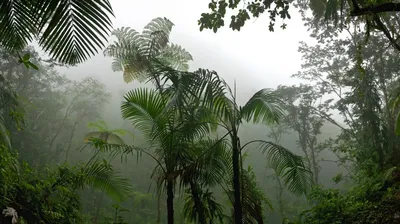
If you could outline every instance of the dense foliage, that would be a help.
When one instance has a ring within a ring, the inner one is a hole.
[[[158,223],[224,223],[247,224],[264,222],[302,224],[346,223],[353,224],[399,223],[400,219],[399,135],[400,131],[399,60],[394,31],[388,35],[389,25],[398,19],[393,16],[375,13],[386,11],[396,11],[397,3],[328,1],[323,4],[296,2],[316,44],[300,43],[299,51],[303,57],[302,69],[292,76],[302,81],[297,85],[257,90],[244,102],[237,102],[240,87],[228,85],[217,72],[204,69],[190,70],[189,63],[194,58],[182,47],[169,41],[173,23],[166,18],[154,18],[139,32],[131,28],[118,28],[111,32],[116,39],[104,49],[104,55],[113,59],[111,69],[122,73],[124,82],[152,83],[151,88],[139,86],[124,92],[118,100],[104,84],[89,76],[75,81],[57,73],[57,61],[69,64],[82,62],[102,44],[103,35],[111,26],[107,14],[112,12],[109,2],[97,0],[84,2],[22,1],[6,1],[0,5],[0,74],[0,208],[2,212],[0,223]],[[277,7],[270,11],[272,22],[279,13],[282,18],[288,17],[289,1],[262,2],[254,1],[232,18],[231,28],[240,29],[249,18],[248,9],[256,18],[274,3]],[[203,14],[202,27],[216,29],[222,26],[227,7],[235,9],[241,1],[214,1],[209,5],[214,14]],[[361,16],[367,11],[373,11],[368,16],[341,21],[339,29],[325,24],[325,19],[339,20],[339,12],[350,12],[350,16]],[[51,60],[44,60],[27,42],[39,36],[40,45],[50,52]],[[310,9],[314,12],[310,17],[306,12]],[[395,8],[384,9],[389,4]],[[6,14],[7,9],[16,13]]]

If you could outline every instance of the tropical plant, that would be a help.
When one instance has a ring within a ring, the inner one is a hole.
[[[95,122],[89,122],[87,127],[92,128],[97,130],[93,131],[86,134],[84,140],[85,143],[89,143],[92,139],[100,139],[104,141],[108,144],[121,144],[121,145],[125,144],[122,138],[121,137],[128,133],[132,135],[132,136],[134,135],[130,132],[126,130],[122,129],[109,129],[108,126],[105,121],[99,121]]]
[[[223,223],[223,218],[224,218],[222,205],[218,203],[213,194],[209,189],[204,190],[200,187],[197,191],[196,200],[192,191],[188,189],[186,193],[185,202],[183,210],[188,221],[194,223],[197,221],[200,223],[215,223],[217,220],[219,223]],[[201,212],[199,212],[199,207],[195,205],[198,200],[200,205]],[[206,221],[200,221],[201,219]]]
[[[104,50],[104,55],[115,58],[112,64],[113,71],[122,71],[124,80],[127,83],[136,80],[142,81],[146,80],[154,74],[154,63],[159,63],[177,70],[183,71],[187,71],[189,67],[188,62],[192,60],[192,56],[184,49],[180,46],[169,42],[170,33],[174,24],[166,18],[161,18],[159,17],[152,20],[146,25],[141,33],[129,27],[124,27],[114,30],[111,34],[118,39]]]
[[[213,194],[208,189],[225,184],[223,180],[228,176],[230,160],[228,148],[229,148],[229,142],[224,139],[208,139],[200,139],[189,143],[188,157],[180,160],[182,164],[181,166],[185,168],[180,176],[180,183],[186,190],[185,204],[184,207],[185,217],[190,221],[197,221],[201,224],[205,224],[219,220],[222,224],[223,212],[221,205],[216,202]]]
[[[263,191],[260,187],[256,180],[256,176],[251,166],[247,166],[249,167],[246,169],[241,168],[241,175],[240,179],[241,183],[241,194],[242,216],[243,223],[263,223],[264,217],[264,213],[268,208],[272,210],[272,205],[270,201],[266,196]],[[230,161],[230,165],[222,183],[222,187],[231,205],[234,207],[235,201],[235,192],[233,186],[233,171],[232,162]],[[235,212],[233,208],[230,215],[226,216],[226,220],[230,223],[235,223]],[[241,159],[243,163],[247,155],[248,154],[244,154]],[[229,160],[231,160],[231,156]]]
[[[243,223],[243,206],[241,177],[243,176],[242,167],[242,150],[251,144],[258,144],[258,149],[265,153],[268,161],[271,165],[283,179],[288,188],[292,193],[301,194],[306,192],[312,182],[310,171],[306,168],[302,158],[287,149],[272,142],[263,140],[254,140],[244,144],[240,142],[239,133],[240,125],[244,122],[251,122],[256,123],[261,122],[267,124],[272,124],[278,122],[284,114],[282,107],[283,104],[278,95],[268,89],[262,89],[255,93],[243,107],[236,104],[236,93],[231,90],[228,85],[225,85],[229,95],[215,99],[215,113],[220,114],[219,123],[227,132],[226,136],[230,137],[232,152],[232,186],[234,197],[233,201],[234,209],[234,219],[235,223],[239,224]]]
[[[13,0],[6,0],[1,2],[0,7],[0,46],[11,52],[17,52],[21,51],[33,40],[38,39],[39,45],[55,59],[62,63],[69,64],[76,64],[85,61],[91,55],[97,54],[98,48],[104,47],[107,36],[112,26],[110,16],[113,16],[113,10],[108,0],[98,0],[80,1],[76,0],[68,1],[38,0],[33,1]],[[25,56],[20,58],[21,62],[26,62],[30,58]]]
[[[174,64],[163,61],[160,52],[160,46],[166,46],[165,36],[167,32],[162,29],[152,29],[153,37],[150,42],[136,41],[135,37],[140,37],[137,32],[126,30],[124,36],[131,35],[130,38],[123,38],[106,49],[105,53],[115,58],[114,65],[123,65],[121,70],[125,72],[127,77],[133,77],[124,80],[130,81],[134,78],[142,80],[154,81],[157,89],[153,91],[135,90],[126,95],[133,94],[131,99],[137,99],[137,102],[124,103],[122,107],[123,116],[132,120],[136,126],[149,136],[152,144],[155,139],[161,146],[157,152],[161,158],[169,158],[168,164],[161,171],[159,180],[167,181],[167,195],[170,195],[167,200],[169,223],[173,222],[173,180],[164,180],[167,173],[174,173],[173,179],[180,175],[177,169],[179,163],[175,160],[178,156],[177,152],[181,153],[189,151],[177,148],[188,148],[185,144],[199,137],[198,130],[207,135],[210,123],[224,127],[228,132],[223,138],[230,136],[232,148],[233,180],[235,200],[234,206],[237,223],[242,223],[242,215],[240,185],[240,174],[241,166],[239,162],[242,148],[238,136],[238,127],[244,121],[248,121],[270,123],[277,122],[283,113],[278,100],[269,90],[262,90],[255,94],[244,107],[240,107],[236,104],[234,96],[227,85],[220,79],[216,73],[200,70],[192,73],[179,71],[173,68]],[[286,149],[270,142],[260,140],[249,143],[259,143],[262,150],[267,152],[268,156],[274,163],[279,173],[286,177],[286,182],[293,192],[300,192],[302,187],[306,187],[308,180],[302,159]],[[202,117],[193,117],[199,115],[192,112],[195,107],[202,109],[209,114],[203,125],[193,127],[193,121]],[[192,125],[190,131],[185,131],[191,136],[186,136],[184,140],[178,140],[182,137],[179,130],[185,130],[186,123]],[[225,89],[229,89],[231,98],[225,96]],[[158,167],[162,168],[162,163],[168,160],[158,161]],[[177,143],[182,144],[185,141],[184,147],[173,145]],[[217,120],[212,114],[221,115]],[[176,130],[177,123],[183,126]],[[134,76],[128,74],[132,71],[136,72]],[[164,38],[159,38],[160,30]],[[159,160],[157,156],[151,155],[154,159]],[[165,139],[170,139],[165,144]]]
[[[154,159],[158,164],[155,168],[152,176],[157,179],[157,188],[162,189],[166,188],[167,200],[168,222],[170,224],[174,222],[174,192],[176,180],[184,170],[182,163],[183,159],[188,158],[189,148],[188,143],[195,139],[205,136],[213,130],[209,121],[213,118],[205,107],[200,107],[197,101],[196,106],[192,105],[191,113],[178,110],[176,106],[168,106],[171,100],[170,95],[154,90],[140,88],[131,91],[126,94],[125,99],[121,107],[123,118],[131,121],[134,126],[143,132],[147,139],[148,147],[142,148],[135,146],[130,146],[130,151],[134,150],[147,155]]]
[[[280,129],[284,126],[288,129],[292,130],[297,134],[298,138],[297,142],[299,147],[303,152],[309,168],[312,173],[315,185],[320,183],[319,177],[320,169],[318,154],[319,155],[324,148],[321,142],[321,129],[326,121],[323,115],[328,113],[329,109],[327,108],[327,104],[319,104],[321,99],[322,93],[312,87],[314,86],[302,84],[298,86],[278,86],[276,92],[285,102],[284,107],[287,113],[285,117],[282,120]]]
[[[9,148],[11,148],[11,141],[9,136],[9,132],[6,126],[5,122],[5,118],[12,118],[12,119],[18,127],[22,119],[21,115],[22,114],[18,113],[19,105],[18,98],[16,94],[13,90],[8,81],[4,79],[5,78],[0,74],[0,144],[5,145]]]
[[[73,168],[66,165],[59,166],[55,169],[51,169],[47,167],[42,170],[37,170],[33,169],[25,162],[21,163],[18,159],[18,154],[2,146],[0,147],[1,153],[0,160],[2,167],[0,174],[0,189],[2,193],[0,200],[0,209],[8,207],[15,209],[19,217],[30,223],[69,223],[82,222],[80,198],[77,191],[86,186],[94,187],[103,190],[110,196],[116,200],[120,201],[129,196],[130,190],[130,185],[125,179],[115,174],[111,166],[105,162],[92,161],[85,164],[79,164]]]

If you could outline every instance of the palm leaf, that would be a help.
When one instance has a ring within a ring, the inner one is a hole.
[[[82,177],[80,181],[85,184],[102,190],[106,192],[109,196],[118,201],[121,201],[129,197],[132,191],[131,186],[128,180],[118,175],[112,168],[109,164],[99,162],[95,162],[88,166],[87,166],[81,170],[81,175]]]
[[[0,145],[4,145],[8,148],[10,149],[12,148],[11,143],[9,136],[8,131],[4,123],[4,120],[2,116],[0,114]]]
[[[255,174],[250,166],[248,169],[242,169],[241,176],[242,174],[242,197],[241,195],[242,201],[243,223],[263,223],[263,214],[268,208],[272,210],[272,205],[269,199],[265,195],[262,189],[260,189],[257,183]],[[231,168],[230,173],[226,182],[227,186],[224,188],[227,194],[229,200],[233,205],[234,199],[234,193],[232,187],[232,179],[230,178],[233,174],[233,170]],[[233,212],[230,218],[229,216],[229,223],[234,223],[234,216]]]
[[[243,171],[242,198],[242,202],[244,213],[244,223],[252,223],[256,222],[259,223],[263,223],[263,214],[266,209],[265,204],[270,209],[272,209],[272,205],[269,199],[265,195],[258,185],[256,180],[256,176],[250,166],[248,169]]]
[[[111,30],[112,24],[109,15],[113,16],[112,8],[108,0],[98,0],[80,1],[76,0],[64,1],[47,0],[37,1],[11,0],[4,0],[0,5],[0,45],[11,51],[22,51],[33,38],[39,37],[39,45],[55,59],[62,63],[71,64],[76,64],[87,60],[89,56],[94,55],[98,52],[98,49],[104,47],[104,42],[107,41],[107,33]]]
[[[277,174],[283,178],[285,184],[288,188],[289,191],[297,195],[304,194],[308,191],[313,183],[311,172],[307,169],[301,156],[296,155],[287,149],[281,146],[271,142],[259,140],[260,143],[258,147],[262,152],[266,154],[267,159],[272,168],[276,170]]]
[[[261,122],[269,124],[273,123],[277,123],[284,114],[283,109],[280,105],[284,105],[282,101],[278,95],[268,89],[262,89],[253,95],[247,103],[241,109],[241,115],[247,122],[251,121],[255,123]]]
[[[167,103],[167,99],[155,90],[151,90],[144,88],[140,88],[133,90],[129,91],[124,97],[125,101],[123,102],[121,107],[122,117],[131,121],[133,125],[149,137],[153,138],[156,135],[157,131],[165,131],[166,120],[167,118],[161,115],[166,115],[166,113],[163,113]]]
[[[208,190],[204,191],[200,189],[198,193],[201,201],[201,205],[204,212],[205,218],[207,221],[208,219],[210,223],[215,223],[215,221],[219,221],[219,223],[223,223],[223,208],[221,204],[219,204],[213,195],[213,193]],[[191,195],[189,189],[185,195],[185,199],[183,211],[187,220],[190,222],[197,222],[195,221],[199,219],[198,218],[199,215],[195,207],[194,199],[192,193]]]
[[[191,147],[191,152],[190,156],[193,158],[189,158],[188,161],[193,161],[194,166],[186,166],[190,168],[185,171],[180,179],[186,183],[183,184],[187,184],[191,181],[194,181],[199,184],[207,186],[212,187],[220,183],[222,179],[226,176],[229,169],[230,161],[229,157],[228,146],[229,142],[224,139],[203,139],[201,140],[195,141]]]

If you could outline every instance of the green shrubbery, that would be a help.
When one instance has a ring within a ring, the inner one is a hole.
[[[334,224],[338,223],[355,224],[369,224],[392,223],[400,223],[400,184],[395,180],[386,180],[381,177],[377,178],[364,178],[347,192],[342,192],[337,189],[324,189],[320,187],[314,188],[308,197],[310,201],[313,205],[311,209],[303,212],[299,219],[292,223],[298,224],[302,223],[313,224]]]
[[[65,178],[60,183],[60,177],[68,175],[72,171],[66,166],[61,166],[54,170],[48,168],[44,168],[40,170],[33,169],[25,162],[18,161],[18,154],[11,152],[6,147],[0,146],[0,162],[1,166],[0,171],[0,207],[2,210],[8,207],[15,209],[20,220],[24,220],[28,223],[82,223],[82,219],[80,211],[81,205],[79,197],[74,189],[74,183]]]

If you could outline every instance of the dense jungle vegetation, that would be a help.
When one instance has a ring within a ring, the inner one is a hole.
[[[302,81],[297,84],[260,89],[247,96],[240,96],[240,86],[222,78],[218,72],[204,68],[195,69],[190,66],[195,58],[181,45],[170,38],[174,23],[166,17],[156,17],[143,27],[112,27],[114,1],[103,0],[71,1],[39,0],[5,0],[0,3],[0,208],[0,224],[107,223],[157,224],[168,223],[303,224],[379,224],[400,223],[400,138],[400,65],[398,31],[400,21],[396,13],[400,8],[396,2],[331,0],[323,1],[214,1],[208,5],[212,12],[199,15],[199,28],[217,30],[223,26],[227,10],[245,7],[232,16],[230,27],[239,31],[248,19],[270,13],[270,28],[273,32],[276,18],[290,19],[289,7],[298,10],[315,43],[301,42],[298,49],[302,56],[302,68],[292,77]],[[100,52],[113,61],[109,68],[118,74],[116,78],[135,84],[127,92],[123,88],[112,90],[96,78],[84,75],[78,80],[62,74],[58,68],[78,65]]]

